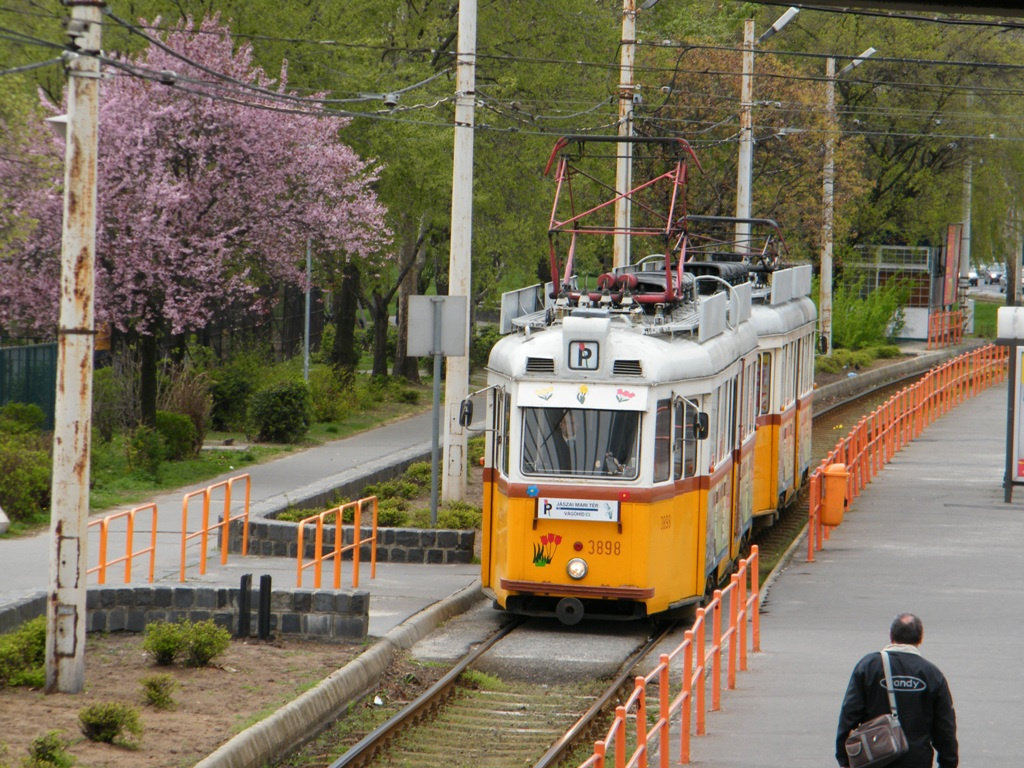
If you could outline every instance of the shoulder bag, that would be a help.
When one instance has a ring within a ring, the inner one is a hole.
[[[851,732],[846,741],[845,746],[851,768],[880,768],[889,764],[908,752],[909,745],[898,718],[889,658],[887,652],[883,651],[881,653],[891,713],[880,716],[861,724]]]

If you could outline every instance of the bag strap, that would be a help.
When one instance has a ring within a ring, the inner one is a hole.
[[[894,718],[899,719],[892,680],[891,670],[889,657],[887,651],[881,651],[882,660],[886,683],[886,688],[888,695],[891,712]]]

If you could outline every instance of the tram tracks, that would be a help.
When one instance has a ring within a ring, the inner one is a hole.
[[[612,683],[590,680],[575,684],[506,683],[493,677],[474,675],[473,664],[514,631],[521,622],[512,622],[451,667],[444,676],[381,726],[375,728],[334,762],[288,763],[327,768],[344,768],[348,766],[414,766],[418,768],[471,766],[477,768],[517,765],[550,768],[562,764],[573,747],[600,732],[615,705],[632,689],[634,670],[672,629],[666,627],[621,666],[621,672]],[[837,403],[831,403],[815,413],[814,462],[820,461],[842,435],[842,425],[851,425],[921,373],[865,391]],[[764,577],[801,534],[807,519],[806,498],[803,494],[781,514],[775,524],[756,536]]]
[[[669,623],[659,628],[624,662],[613,681],[585,680],[573,683],[505,682],[473,672],[473,665],[523,623],[515,620],[459,660],[439,680],[381,726],[377,727],[333,762],[305,761],[288,764],[341,768],[399,766],[495,768],[516,765],[543,768],[558,766],[573,747],[592,735],[605,716],[632,688],[635,671],[677,625]]]

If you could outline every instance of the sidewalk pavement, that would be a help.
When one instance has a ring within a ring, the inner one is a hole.
[[[1023,621],[1019,605],[1024,585],[1024,488],[1017,488],[1012,503],[1003,503],[1007,387],[999,384],[941,417],[899,453],[853,502],[842,524],[808,564],[805,540],[768,588],[761,615],[761,653],[749,655],[749,671],[738,673],[736,690],[723,690],[721,711],[707,714],[707,735],[691,739],[691,764],[722,768],[822,768],[833,765],[839,709],[853,666],[863,655],[887,645],[889,623],[899,611],[918,613],[925,626],[922,654],[940,667],[950,683],[958,718],[961,765],[988,768],[1018,766],[1024,753],[1024,732],[1019,723],[1024,703],[1024,673],[1020,661]],[[673,760],[678,754],[678,721],[673,736]]]

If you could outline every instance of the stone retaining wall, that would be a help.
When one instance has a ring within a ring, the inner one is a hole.
[[[174,622],[183,619],[195,622],[211,619],[235,636],[239,625],[240,588],[147,586],[97,587],[88,589],[86,631],[121,631],[142,632],[149,623],[160,620]],[[270,591],[270,631],[273,636],[362,643],[368,632],[370,595],[365,591],[347,591],[290,589]],[[5,607],[0,612],[0,632],[12,631],[25,621],[45,614],[47,596],[43,593]],[[256,636],[258,625],[259,589],[253,588],[250,594],[250,636]]]
[[[471,564],[474,554],[475,530],[463,530],[404,528],[378,528],[376,550],[377,562],[437,564]],[[248,553],[254,555],[296,558],[298,551],[298,526],[294,523],[281,522],[265,517],[250,518],[249,529]],[[242,530],[240,521],[231,523],[229,537],[229,552],[241,553]],[[309,524],[305,529],[303,546],[305,558],[313,558],[315,551],[315,527]],[[324,526],[322,550],[325,555],[334,549],[335,525]],[[343,545],[352,544],[354,530],[352,526],[343,526]],[[370,544],[360,546],[360,560],[368,563],[371,553]],[[371,528],[362,528],[361,539],[370,538]],[[346,553],[343,559],[350,560],[352,554]]]

